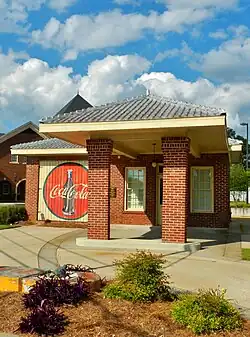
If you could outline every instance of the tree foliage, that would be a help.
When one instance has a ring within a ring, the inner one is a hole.
[[[235,201],[238,201],[236,200],[240,194],[237,192],[245,192],[247,190],[248,180],[248,174],[244,168],[242,164],[232,164],[230,170],[230,191],[235,192],[236,192],[238,193],[233,193],[233,198],[234,196]]]

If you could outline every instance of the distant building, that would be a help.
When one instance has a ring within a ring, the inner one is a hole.
[[[16,201],[23,202],[25,201],[26,173],[26,168],[27,156],[23,155],[11,154],[11,146],[22,143],[36,142],[37,141],[52,139],[50,137],[40,133],[38,128],[33,122],[28,122],[5,134],[1,133],[0,134],[0,202],[12,202]],[[53,117],[59,117],[70,112],[85,109],[92,106],[78,94],[59,111]],[[53,146],[51,143],[45,143],[48,147]]]

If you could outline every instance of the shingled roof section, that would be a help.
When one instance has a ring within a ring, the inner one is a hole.
[[[75,144],[56,138],[51,138],[49,139],[42,140],[31,142],[18,144],[11,146],[11,149],[64,149],[83,148],[82,146]]]
[[[218,116],[227,113],[223,109],[194,104],[161,97],[149,94],[151,95],[142,96],[108,104],[85,109],[58,116],[44,118],[39,122],[44,123],[76,123],[125,121],[153,120],[166,119],[198,117]]]
[[[74,111],[86,109],[92,107],[92,105],[83,98],[78,94],[69,102],[58,112],[54,115],[54,117],[63,115]]]

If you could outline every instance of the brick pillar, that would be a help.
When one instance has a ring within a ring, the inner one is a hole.
[[[29,158],[28,156],[28,160],[26,166],[26,178],[25,199],[25,206],[29,221],[37,221],[38,207],[39,184],[39,160],[38,160],[34,158]]]
[[[188,220],[189,191],[188,176],[189,172],[188,165],[188,158],[190,146],[190,140],[186,137],[165,137],[162,140],[163,164],[164,164],[163,173],[163,194],[162,217],[162,242],[171,242],[182,243],[186,242],[186,232]]]
[[[106,240],[110,239],[110,198],[109,194],[110,188],[110,170],[113,142],[108,139],[91,139],[87,140],[88,162],[89,167],[88,176],[88,188],[90,193],[88,199],[88,239],[94,239]]]
[[[215,205],[216,223],[216,227],[228,228],[231,220],[230,197],[230,190],[229,186],[230,174],[230,166],[229,159],[227,154],[219,154],[215,159],[214,183],[214,195]]]

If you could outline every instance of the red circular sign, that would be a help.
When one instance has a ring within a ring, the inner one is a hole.
[[[87,213],[88,205],[88,170],[80,164],[71,162],[67,162],[59,165],[52,170],[47,177],[44,184],[43,191],[44,200],[47,206],[52,213],[59,218],[67,220],[74,220],[82,218]]]

